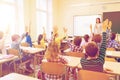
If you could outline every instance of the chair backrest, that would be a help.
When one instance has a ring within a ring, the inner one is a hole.
[[[35,44],[34,47],[37,48],[44,48],[44,46]]]
[[[78,73],[78,80],[109,80],[110,76],[109,75],[105,73],[92,71],[84,70],[79,70]]]
[[[84,57],[86,55],[84,53],[80,52],[67,52],[66,55],[76,57]]]
[[[66,68],[66,66],[65,65],[61,63],[47,62],[42,62],[41,65],[41,71],[44,73],[50,74],[61,75],[65,74]]]
[[[19,52],[18,50],[11,48],[10,47],[7,51],[9,55],[10,54],[20,57]]]
[[[105,50],[111,51],[115,51],[115,48],[108,48]]]
[[[116,62],[115,58],[109,57],[105,57],[105,61],[109,61]]]
[[[27,42],[23,42],[22,41],[21,46],[28,47],[30,46]]]

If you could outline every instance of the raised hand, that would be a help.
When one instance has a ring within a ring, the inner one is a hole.
[[[109,21],[108,25],[108,29],[111,29],[112,25],[112,21]]]
[[[66,33],[68,29],[64,27],[63,28],[64,33]]]
[[[58,31],[58,28],[59,27],[55,26],[53,28],[53,32],[55,35]]]
[[[90,24],[90,30],[92,34],[92,24]]]
[[[106,19],[103,23],[102,27],[102,31],[105,32],[106,32],[106,30],[108,26],[108,21],[110,20]]]

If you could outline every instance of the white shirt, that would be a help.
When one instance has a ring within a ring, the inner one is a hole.
[[[102,23],[96,23],[94,29],[94,34],[101,34],[102,32]]]

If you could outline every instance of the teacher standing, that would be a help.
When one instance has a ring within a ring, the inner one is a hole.
[[[96,18],[96,23],[94,29],[94,34],[101,34],[102,32],[102,24],[100,18]]]

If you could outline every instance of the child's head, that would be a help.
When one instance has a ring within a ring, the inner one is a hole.
[[[1,30],[0,32],[0,39],[2,39],[4,35],[4,34]]]
[[[47,48],[45,55],[46,58],[50,60],[58,57],[59,52],[59,48],[57,43],[54,42],[56,41],[51,41],[53,42],[50,42]]]
[[[82,40],[80,36],[76,36],[74,39],[73,43],[75,44],[73,45],[80,46]]]
[[[98,53],[98,47],[96,43],[94,42],[89,42],[85,47],[85,51],[87,56],[91,57],[95,57]]]
[[[40,44],[41,39],[42,41],[43,36],[41,33],[38,37],[38,44]]]
[[[11,39],[13,39],[11,40],[17,42],[20,38],[21,37],[17,34],[13,34],[15,35],[12,35]]]
[[[89,41],[89,35],[87,34],[85,35],[83,36],[85,37],[83,37],[86,43],[87,42]]]
[[[110,39],[111,37],[111,40],[115,40],[116,36],[116,33],[112,32],[111,35]]]
[[[95,43],[100,43],[102,39],[101,35],[99,34],[95,34],[92,39],[92,41],[97,42]]]

